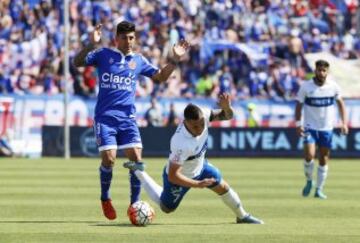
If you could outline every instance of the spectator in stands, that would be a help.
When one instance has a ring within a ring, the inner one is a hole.
[[[206,97],[210,96],[210,95],[214,88],[214,85],[213,80],[211,76],[208,72],[204,72],[203,75],[198,81],[196,85],[196,94],[202,96],[206,96]]]
[[[0,136],[0,157],[10,157],[14,156],[14,152],[9,143],[8,137],[4,136]]]
[[[248,81],[249,90],[251,95],[251,96],[264,98],[269,97],[268,94],[267,85],[269,81],[269,76],[264,67],[259,66],[250,72],[250,77]]]
[[[260,117],[257,112],[256,109],[256,104],[252,103],[249,103],[247,106],[248,113],[247,116],[247,127],[256,127],[261,126],[261,122]]]
[[[0,93],[6,94],[9,93],[13,92],[11,90],[11,88],[10,79],[5,77],[1,69],[0,72]]]
[[[298,73],[301,73],[302,64],[303,52],[303,44],[301,38],[299,37],[300,31],[299,29],[292,29],[288,40],[288,44],[289,54],[288,58],[291,66],[295,69],[296,69]]]
[[[103,23],[104,45],[113,45],[114,34],[112,30],[116,24],[125,19],[132,21],[139,27],[139,43],[150,62],[160,67],[165,61],[173,42],[186,37],[191,40],[192,47],[188,57],[189,62],[180,63],[181,79],[173,80],[172,84],[179,82],[179,92],[164,92],[165,86],[154,86],[149,82],[142,82],[138,96],[147,96],[151,93],[167,97],[182,96],[187,97],[217,95],[214,84],[202,82],[196,87],[202,73],[207,73],[211,76],[218,72],[223,64],[228,64],[233,78],[233,83],[237,93],[246,95],[246,90],[250,90],[251,96],[255,98],[272,98],[275,91],[270,89],[263,92],[262,87],[249,82],[239,84],[240,80],[250,80],[249,72],[259,65],[254,57],[266,53],[264,72],[269,74],[271,61],[279,58],[283,61],[289,60],[291,66],[296,69],[296,78],[302,80],[305,75],[304,70],[305,61],[303,55],[310,52],[328,51],[340,58],[347,59],[358,58],[360,50],[359,28],[360,24],[359,4],[357,0],[339,1],[300,0],[284,1],[255,0],[251,1],[225,1],[221,0],[205,1],[166,0],[160,1],[151,1],[148,5],[135,0],[122,1],[108,0],[104,1],[74,0],[70,2],[70,57],[72,58],[83,43],[88,42],[93,23]],[[61,81],[64,50],[63,11],[64,1],[22,0],[13,1],[3,0],[0,4],[0,69],[2,73],[0,80],[0,93],[35,94],[55,94],[63,91]],[[70,72],[75,94],[94,96],[94,81],[92,71],[83,69],[78,72]],[[236,44],[245,45],[247,50],[256,55],[251,55],[247,52],[236,50]],[[222,44],[227,41],[231,44],[232,48],[224,50]],[[210,43],[221,41],[220,47]],[[49,66],[51,73],[43,74]],[[273,84],[264,86],[274,88]]]
[[[174,103],[171,103],[170,105],[168,118],[167,121],[167,126],[177,126],[179,123],[179,119],[177,115],[175,110],[175,106]]]
[[[234,98],[234,92],[233,92],[235,89],[234,84],[234,80],[232,74],[228,65],[224,64],[221,69],[221,70],[219,78],[219,88],[218,95],[226,93],[230,95],[230,97]]]
[[[95,68],[91,66],[88,66],[84,68],[84,70],[82,78],[83,82],[83,86],[82,86],[86,97],[95,97],[96,85],[96,72]]]
[[[147,121],[148,127],[158,127],[163,126],[163,118],[162,111],[160,107],[155,98],[154,97],[151,101],[151,105],[149,109],[147,110],[145,114],[145,118]]]

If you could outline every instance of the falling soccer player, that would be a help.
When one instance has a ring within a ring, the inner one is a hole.
[[[208,129],[210,121],[225,120],[229,120],[234,116],[229,94],[221,94],[219,97],[219,105],[222,109],[210,110],[203,110],[193,104],[188,104],[184,111],[184,120],[178,127],[171,140],[171,151],[168,162],[163,171],[163,188],[156,183],[144,170],[144,164],[139,164],[132,162],[124,163],[124,167],[134,171],[135,175],[139,178],[145,190],[153,201],[158,204],[162,211],[168,213],[173,212],[179,205],[183,198],[190,188],[208,188],[215,192],[223,201],[235,214],[237,223],[263,224],[262,220],[258,219],[246,212],[238,195],[228,184],[222,177],[219,169],[209,163],[205,155],[207,149]]]

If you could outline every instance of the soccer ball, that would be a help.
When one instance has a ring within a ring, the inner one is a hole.
[[[155,216],[155,212],[153,208],[150,205],[150,204],[144,201],[138,201],[129,206],[127,213],[130,221],[133,225],[140,226],[145,226],[151,224]]]

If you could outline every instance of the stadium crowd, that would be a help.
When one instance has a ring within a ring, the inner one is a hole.
[[[139,80],[137,96],[190,97],[215,97],[221,92],[230,92],[234,98],[246,98],[253,97],[280,100],[293,98],[300,84],[307,77],[307,73],[311,72],[304,57],[305,53],[328,51],[341,58],[348,59],[358,58],[360,49],[360,13],[359,4],[357,0],[211,0],[150,0],[111,0],[107,1],[89,0],[70,0],[70,53],[71,59],[81,47],[88,42],[89,34],[96,23],[103,23],[103,44],[111,44],[114,36],[114,26],[124,18],[133,22],[137,25],[138,43],[137,47],[153,64],[161,66],[165,63],[169,54],[170,47],[180,39],[185,38],[191,42],[192,48],[187,58],[169,79],[167,85],[156,85],[146,78]],[[1,0],[0,5],[0,94],[56,94],[64,91],[63,65],[64,47],[63,0]],[[96,94],[96,70],[91,67],[78,70],[71,66],[71,89],[74,94],[93,98]]]

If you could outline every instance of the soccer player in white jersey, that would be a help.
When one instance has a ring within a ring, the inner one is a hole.
[[[163,188],[156,183],[144,170],[144,165],[132,162],[124,163],[124,167],[134,171],[136,176],[139,178],[145,190],[153,201],[158,204],[162,211],[168,213],[172,212],[178,207],[184,196],[190,188],[208,188],[217,193],[223,201],[235,214],[237,223],[263,224],[263,221],[254,217],[245,211],[238,195],[228,184],[222,177],[220,172],[216,167],[209,163],[205,156],[207,145],[209,122],[219,120],[230,120],[233,116],[233,110],[231,106],[229,94],[223,94],[219,96],[219,105],[221,109],[206,111],[193,104],[189,104],[184,111],[184,120],[178,127],[171,140],[171,151],[168,162],[163,171]]]
[[[148,77],[157,82],[165,82],[176,67],[177,62],[184,56],[189,48],[189,44],[184,40],[173,46],[173,57],[168,64],[161,68],[155,67],[142,55],[133,51],[136,42],[135,27],[133,23],[126,21],[122,21],[117,26],[115,42],[116,42],[116,48],[112,48],[100,47],[101,37],[101,25],[97,25],[94,31],[90,36],[90,44],[83,48],[74,58],[74,63],[76,67],[93,66],[97,67],[99,92],[95,109],[94,128],[97,143],[101,156],[101,164],[99,169],[101,192],[101,204],[105,217],[111,220],[116,219],[116,212],[112,204],[110,196],[110,187],[112,179],[112,172],[118,150],[123,150],[127,158],[131,161],[141,163],[142,159],[142,142],[135,118],[136,113],[135,104],[135,97],[138,78],[140,75]],[[130,202],[131,204],[139,200],[140,192],[140,182],[134,174],[130,170]]]
[[[329,62],[322,60],[318,60],[315,64],[315,77],[311,80],[307,81],[302,84],[298,93],[295,115],[297,135],[304,137],[304,171],[306,179],[306,184],[302,192],[305,197],[309,195],[313,186],[313,178],[314,160],[316,152],[316,144],[318,147],[318,154],[319,164],[317,172],[317,180],[315,194],[315,198],[325,199],[328,197],[323,193],[323,189],[328,172],[328,163],[332,141],[333,126],[335,118],[335,101],[338,107],[341,120],[341,130],[342,134],[347,134],[348,130],[346,118],[345,105],[340,93],[340,87],[334,82],[326,81],[329,69]],[[303,121],[302,118],[302,110],[304,110]]]

